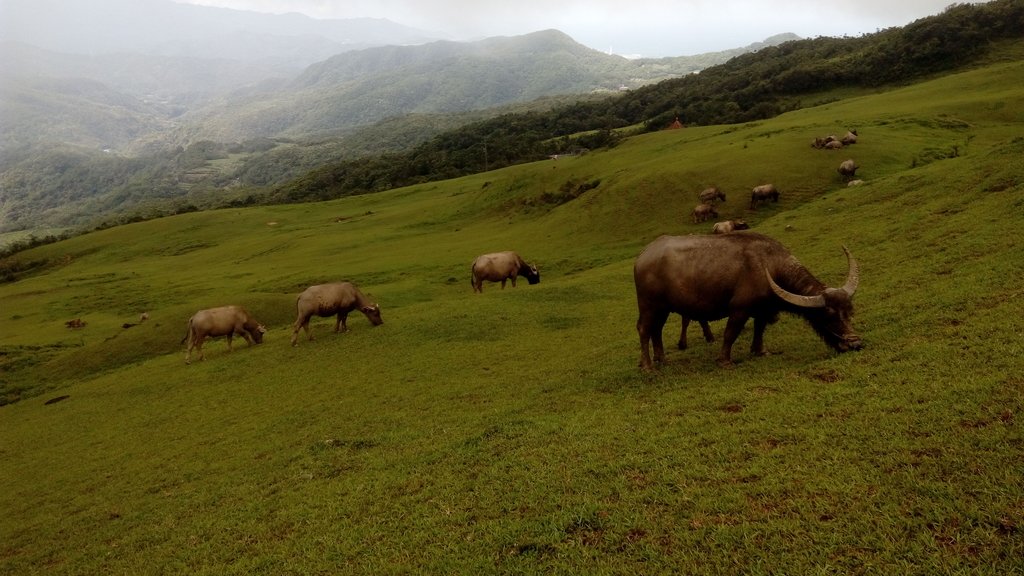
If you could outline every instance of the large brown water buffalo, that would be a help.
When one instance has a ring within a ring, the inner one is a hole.
[[[232,351],[232,339],[234,335],[241,335],[249,345],[262,343],[263,335],[267,330],[264,326],[255,320],[249,312],[240,306],[229,305],[221,307],[197,311],[189,320],[187,332],[181,343],[188,341],[186,364],[190,363],[193,348],[198,352],[200,360],[204,359],[202,344],[207,337],[227,336],[228,350]]]
[[[678,313],[684,317],[684,329],[687,320],[708,321],[727,318],[719,361],[724,366],[730,366],[732,346],[749,318],[754,318],[754,333],[751,349],[753,355],[764,355],[763,333],[768,324],[774,322],[781,311],[801,315],[828,345],[840,352],[862,348],[861,338],[853,331],[851,320],[853,312],[852,297],[857,287],[859,276],[857,264],[847,250],[849,270],[846,282],[841,288],[829,288],[818,280],[778,242],[752,231],[722,235],[661,236],[646,247],[635,262],[634,273],[639,313],[637,326],[641,347],[641,367],[648,370],[653,366],[648,346],[653,342],[654,362],[664,361],[662,330],[669,314]]]
[[[296,303],[297,315],[290,344],[297,346],[298,331],[304,327],[308,340],[314,340],[309,327],[309,322],[312,316],[327,317],[336,316],[335,333],[347,331],[347,317],[350,312],[358,310],[364,314],[374,327],[383,323],[379,306],[368,299],[351,282],[342,282],[311,286],[298,295]]]
[[[500,282],[503,290],[507,280],[511,280],[512,286],[516,286],[517,277],[521,275],[525,277],[530,285],[540,283],[540,274],[537,268],[527,263],[515,251],[506,251],[478,256],[474,261],[471,268],[471,282],[474,292],[482,292],[483,281]]]

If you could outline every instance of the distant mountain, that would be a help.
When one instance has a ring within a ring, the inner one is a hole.
[[[191,137],[225,141],[261,137],[297,136],[333,132],[371,124],[386,118],[407,114],[455,113],[483,109],[555,95],[614,92],[692,73],[754,48],[698,56],[647,60],[631,60],[585,47],[560,31],[549,30],[515,37],[499,37],[468,43],[442,41],[416,46],[389,46],[346,52],[309,66],[291,82],[273,91],[233,99],[181,118]],[[756,48],[797,38],[793,35],[781,35],[757,44]]]

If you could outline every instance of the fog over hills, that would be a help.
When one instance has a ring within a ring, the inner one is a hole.
[[[301,67],[343,51],[387,44],[414,44],[437,40],[437,36],[381,19],[320,20],[297,14],[274,15],[177,3],[169,0],[93,0],[87,3],[62,0],[4,0],[0,22],[0,40],[22,42],[56,52],[92,55],[121,53],[260,61]]]
[[[333,133],[409,113],[447,113],[477,110],[549,96],[629,88],[693,72],[747,51],[795,38],[792,34],[731,51],[690,57],[630,60],[591,49],[554,30],[466,43],[436,40],[426,33],[380,19],[319,20],[298,14],[275,15],[175,3],[169,0],[100,0],[84,3],[55,0],[3,0],[0,33],[0,81],[0,117],[9,118],[0,128],[0,151],[46,143],[62,143],[134,155],[202,140],[233,141],[253,138]]]

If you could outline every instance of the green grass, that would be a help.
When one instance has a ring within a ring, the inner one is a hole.
[[[856,97],[749,125],[691,128],[631,138],[614,150],[336,202],[187,214],[102,231],[34,249],[19,256],[48,264],[0,289],[0,383],[10,404],[0,408],[0,570],[12,574],[396,574],[400,573],[785,574],[1009,574],[1024,570],[1024,492],[1021,420],[1024,413],[1024,264],[1018,231],[1024,223],[1024,64],[1008,62],[882,94]],[[862,264],[855,324],[868,346],[861,352],[835,356],[798,318],[784,317],[767,331],[768,358],[748,358],[749,330],[736,345],[734,370],[717,368],[717,345],[703,345],[694,329],[690,351],[668,350],[668,363],[656,374],[640,373],[631,262],[658,233],[706,233],[711,227],[688,222],[698,192],[711,183],[728,193],[720,218],[743,217],[759,231],[778,237],[823,281],[839,283],[847,268],[840,246],[846,244]],[[310,283],[352,279],[381,304],[385,323],[377,329],[355,314],[347,334],[330,334],[331,321],[313,320],[318,340],[288,346],[295,295]],[[227,351],[222,340],[206,343],[207,360],[186,367],[180,340],[192,311],[229,303],[243,304],[271,328],[263,345]],[[512,248],[541,267],[541,284],[471,293],[468,266],[476,254]],[[814,135],[859,129],[861,143],[838,154],[809,148]],[[783,192],[779,204],[748,211],[749,188],[770,180]],[[834,169],[846,157],[856,158],[866,185],[846,189]],[[601,184],[566,203],[544,203],[569,180]],[[63,322],[79,316],[88,326],[73,332]],[[129,328],[143,310],[151,320]]]

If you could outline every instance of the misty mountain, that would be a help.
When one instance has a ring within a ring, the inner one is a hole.
[[[123,53],[265,62],[275,66],[301,67],[343,51],[387,44],[416,44],[438,39],[436,36],[382,19],[316,19],[295,13],[277,15],[176,3],[170,0],[91,0],[87,2],[60,0],[4,0],[0,22],[0,39],[25,43],[56,52],[91,55]]]
[[[182,117],[182,124],[190,137],[226,141],[263,137],[293,137],[342,131],[405,114],[461,113],[565,94],[611,93],[689,74],[753,49],[794,39],[795,35],[780,35],[754,46],[710,55],[659,59],[631,60],[585,47],[556,29],[512,37],[497,37],[469,43],[440,41],[417,46],[386,46],[342,53],[308,67],[290,82],[277,89],[227,101]]]

